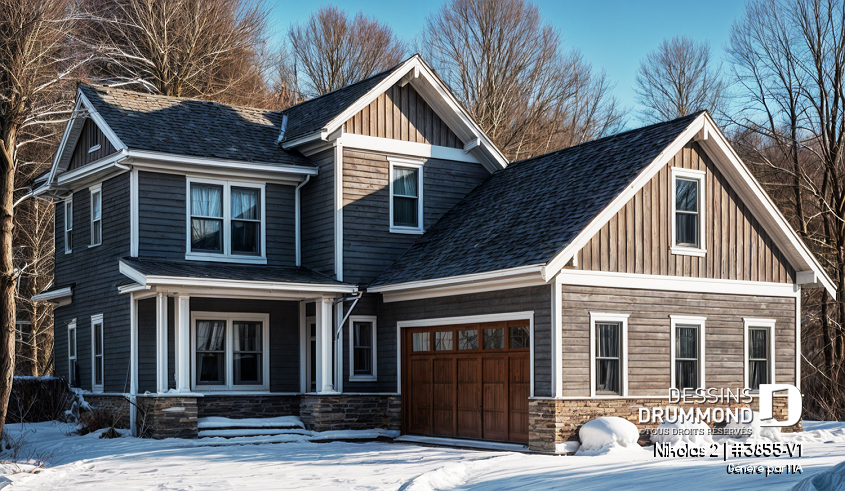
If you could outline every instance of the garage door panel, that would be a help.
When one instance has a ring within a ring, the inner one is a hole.
[[[455,359],[439,358],[433,361],[433,396],[432,401],[433,407],[432,434],[446,436],[451,436],[454,432],[454,409],[456,392],[455,387]]]
[[[509,374],[509,393],[508,397],[509,407],[508,418],[509,416],[509,439],[515,441],[522,441],[528,438],[527,430],[528,426],[528,401],[530,393],[530,374],[529,359],[524,357],[511,357],[509,360],[510,367]]]
[[[409,424],[409,430],[413,432],[426,434],[430,433],[431,419],[431,403],[432,395],[431,372],[431,360],[422,358],[412,360],[409,368],[410,372],[410,376],[413,381],[410,388],[410,403],[415,410],[410,412]]]

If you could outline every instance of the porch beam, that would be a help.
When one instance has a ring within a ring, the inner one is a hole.
[[[157,386],[157,393],[163,393],[168,391],[168,342],[167,338],[168,302],[167,297],[163,293],[159,293],[156,297],[156,334]]]
[[[318,393],[335,393],[332,377],[333,373],[333,351],[332,342],[333,338],[332,307],[333,300],[329,298],[321,298],[316,302],[317,360],[316,387]]]
[[[177,295],[174,304],[175,310],[174,314],[175,326],[175,372],[176,390],[180,392],[191,392],[190,369],[190,297],[183,295]]]

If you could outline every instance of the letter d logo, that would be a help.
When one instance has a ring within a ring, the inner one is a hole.
[[[800,420],[802,409],[802,397],[798,388],[792,385],[784,384],[760,384],[759,391],[759,411],[762,427],[780,427],[791,426],[795,424]],[[778,421],[773,419],[773,398],[774,392],[777,392],[787,390],[787,417],[786,421]],[[768,420],[767,424],[762,422]]]

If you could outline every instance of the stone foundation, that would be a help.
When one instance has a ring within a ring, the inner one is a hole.
[[[122,429],[129,429],[130,425],[130,411],[131,405],[125,395],[105,395],[88,393],[83,396],[85,400],[92,408],[101,409],[116,413],[120,415],[116,427]]]
[[[300,416],[307,429],[317,431],[340,430],[358,430],[378,428],[390,430],[399,430],[401,426],[401,396],[395,395],[367,395],[339,394],[337,395],[305,395],[301,397]]]
[[[592,399],[586,398],[561,400],[547,399],[533,399],[529,401],[529,449],[542,452],[554,452],[556,443],[579,440],[578,431],[583,424],[593,419],[603,416],[617,416],[628,420],[637,425],[640,430],[658,427],[656,423],[639,423],[639,408],[668,407],[680,407],[687,411],[691,408],[701,407],[702,411],[716,407],[731,408],[749,407],[756,412],[759,401],[755,398],[750,405],[742,403],[724,404],[669,404],[667,399],[649,398],[609,399]],[[780,420],[785,419],[787,398],[774,397],[774,418]],[[800,420],[795,426],[781,428],[782,432],[802,431],[802,424]],[[641,432],[641,444],[649,441],[649,435]]]
[[[202,397],[197,400],[199,418],[210,417],[225,417],[237,419],[254,418],[269,418],[283,416],[300,415],[300,396],[282,395],[243,396],[239,395],[215,395]]]
[[[137,399],[138,411],[136,422],[139,436],[157,439],[168,438],[196,438],[198,434],[198,410],[197,397],[145,396],[139,395]]]

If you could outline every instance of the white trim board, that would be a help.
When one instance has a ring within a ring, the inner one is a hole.
[[[629,314],[592,312],[589,312],[590,320],[589,346],[590,374],[590,398],[599,398],[606,397],[611,398],[628,397],[628,322]],[[620,388],[621,394],[596,395],[596,354],[595,350],[596,338],[596,324],[601,322],[614,323],[618,323],[621,325],[620,368]]]
[[[349,367],[349,374],[348,379],[350,383],[370,381],[369,382],[377,381],[377,316],[363,315],[351,315],[348,320],[349,336]],[[367,375],[355,375],[354,370],[354,324],[357,322],[368,322],[372,324],[371,333],[371,374]],[[339,340],[339,345],[342,345],[342,340]]]
[[[56,307],[58,307],[71,304],[72,298],[72,287],[65,287],[63,288],[35,295],[30,299],[33,301],[50,301],[54,303]]]
[[[764,328],[768,330],[768,356],[767,360],[768,370],[768,377],[767,384],[775,384],[776,368],[776,319],[743,318],[743,332],[744,338],[743,343],[744,383],[744,387],[749,388],[749,378],[750,374],[749,367],[749,332],[751,328]]]
[[[358,149],[414,157],[472,163],[481,163],[477,157],[470,153],[465,153],[462,149],[429,144],[412,142],[346,133],[339,140],[345,146],[352,149]]]
[[[706,332],[705,327],[706,317],[696,316],[674,315],[670,315],[670,350],[671,358],[670,371],[671,375],[670,382],[670,388],[676,387],[676,329],[679,325],[683,326],[685,325],[696,326],[698,330],[698,338],[697,342],[698,346],[697,358],[698,370],[698,388],[706,388],[705,376],[706,360]]]

